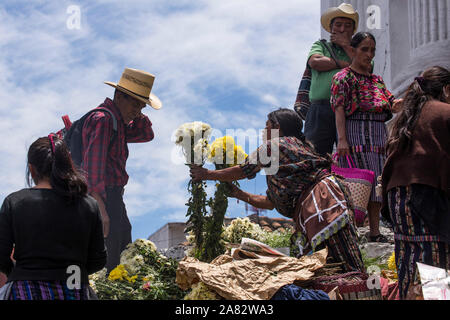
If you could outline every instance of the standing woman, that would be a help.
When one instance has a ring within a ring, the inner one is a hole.
[[[106,263],[106,256],[100,212],[96,201],[87,194],[87,186],[83,177],[75,170],[68,150],[64,142],[53,135],[37,139],[30,147],[28,153],[27,179],[30,187],[13,193],[6,197],[0,210],[0,279],[8,277],[4,291],[10,293],[4,298],[11,300],[81,300],[89,298],[88,289],[88,275],[102,269]],[[10,257],[13,247],[15,266]],[[34,180],[35,186],[30,186]]]
[[[231,196],[248,203],[255,207],[270,210],[275,209],[281,214],[294,220],[300,235],[297,244],[299,248],[299,255],[307,254],[311,250],[316,251],[326,246],[330,257],[336,262],[343,262],[343,271],[365,271],[357,240],[352,218],[353,214],[345,188],[342,182],[329,171],[333,160],[328,156],[320,156],[306,139],[302,132],[302,122],[295,110],[285,109],[280,109],[269,113],[265,128],[267,139],[259,148],[250,155],[242,165],[220,170],[210,170],[196,166],[191,167],[191,177],[195,180],[205,180],[232,181],[248,178],[252,180],[261,169],[265,170],[268,189],[266,195],[257,195],[245,192],[233,185]],[[278,136],[274,136],[272,132],[278,132]]]
[[[348,165],[347,156],[351,157],[357,168],[372,170],[377,178],[381,174],[385,159],[385,145],[387,138],[385,122],[392,118],[392,107],[394,103],[394,97],[387,89],[382,78],[372,73],[372,61],[375,55],[376,43],[374,36],[367,32],[359,32],[352,38],[351,45],[354,53],[351,65],[338,73],[334,76],[331,88],[331,105],[336,117],[336,123],[338,134],[337,151],[339,155],[339,166],[346,168]],[[376,195],[374,182],[368,206],[368,214],[370,230],[369,242],[387,242],[386,238],[380,234],[379,228],[381,197]]]
[[[408,295],[408,289],[416,284],[417,262],[449,270],[450,266],[450,77],[450,70],[436,66],[428,69],[409,86],[403,101],[403,110],[395,120],[387,146],[387,158],[382,176],[383,196],[383,215],[393,224],[395,243],[395,257],[399,282],[399,297],[404,300]]]

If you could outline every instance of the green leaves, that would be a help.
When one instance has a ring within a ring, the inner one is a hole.
[[[214,195],[214,199],[210,199],[209,203],[211,210],[211,215],[207,217],[207,220],[205,226],[205,242],[204,249],[202,253],[201,260],[206,262],[210,262],[218,256],[225,253],[226,248],[222,238],[224,218],[228,205],[227,193],[230,187],[227,182],[221,182],[216,185],[216,190]]]
[[[204,240],[203,235],[205,220],[207,213],[206,207],[207,199],[207,195],[205,191],[206,185],[205,181],[199,182],[194,182],[190,179],[188,186],[188,191],[191,195],[187,204],[188,208],[186,215],[188,217],[187,226],[185,232],[193,231],[195,244],[194,253],[194,257],[200,259],[203,255]]]

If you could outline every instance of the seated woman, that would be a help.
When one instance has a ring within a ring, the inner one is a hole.
[[[351,65],[338,73],[334,76],[331,89],[331,106],[336,115],[336,124],[338,135],[337,153],[339,154],[339,166],[345,168],[349,167],[347,156],[351,157],[357,168],[372,170],[375,174],[375,180],[381,174],[385,159],[385,145],[387,140],[386,121],[392,118],[392,114],[396,100],[386,87],[382,78],[372,73],[372,61],[375,55],[376,43],[374,36],[367,32],[359,32],[351,39],[351,46],[354,53]],[[381,201],[381,196],[377,196],[375,189],[376,182],[374,181],[367,210],[370,229],[369,241],[380,242],[385,242],[389,240],[381,234],[379,228]],[[364,216],[357,216],[357,222],[360,226],[364,220]],[[361,207],[361,211],[367,209]]]
[[[87,194],[87,186],[85,180],[74,168],[69,151],[64,142],[53,135],[35,140],[28,150],[28,180],[29,186],[34,180],[35,186],[12,193],[6,197],[0,210],[0,277],[4,283],[7,275],[7,284],[0,283],[4,293],[4,299],[15,300],[82,300],[90,298],[89,290],[88,275],[102,269],[106,263],[106,253],[103,235],[103,226],[97,202]],[[10,257],[14,246],[15,265]]]
[[[417,262],[450,270],[450,70],[436,66],[428,69],[409,86],[403,100],[403,109],[394,122],[391,134],[387,144],[387,159],[382,173],[383,201],[382,215],[391,222],[394,230],[395,248],[395,259],[399,281],[399,293],[400,299],[408,298],[408,290],[414,285],[418,285],[417,276]]]
[[[269,114],[265,127],[267,139],[259,148],[250,155],[242,165],[220,170],[210,170],[196,166],[191,167],[191,176],[195,181],[204,180],[234,181],[246,178],[254,178],[257,172],[264,168],[266,172],[266,177],[268,189],[266,196],[247,193],[234,186],[231,192],[231,196],[248,203],[258,208],[269,209],[275,209],[281,214],[294,220],[301,236],[298,238],[299,256],[318,249],[326,244],[330,256],[337,262],[343,262],[343,271],[364,271],[364,266],[358,245],[352,218],[353,213],[351,209],[347,193],[343,186],[342,181],[329,172],[332,162],[331,158],[320,156],[306,140],[302,132],[302,121],[295,111],[287,109],[280,109]]]

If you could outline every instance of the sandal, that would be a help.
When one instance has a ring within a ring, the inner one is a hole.
[[[369,236],[369,242],[388,243],[390,242],[388,238],[385,236],[381,234],[374,236]]]

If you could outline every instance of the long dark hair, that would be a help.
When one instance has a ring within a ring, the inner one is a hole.
[[[280,108],[268,114],[268,120],[272,123],[273,127],[278,125],[284,136],[292,136],[297,138],[309,146],[314,150],[313,146],[307,141],[305,136],[302,131],[303,127],[303,123],[299,115],[293,110],[285,108]]]
[[[408,88],[405,94],[402,105],[402,110],[394,121],[392,129],[387,145],[387,149],[389,153],[395,149],[404,150],[410,147],[412,133],[424,105],[431,100],[437,100],[445,102],[444,93],[444,87],[450,84],[450,72],[445,68],[438,66],[433,66],[424,71],[421,77],[417,77]]]
[[[71,203],[78,200],[87,194],[88,187],[85,178],[75,168],[68,149],[64,141],[60,139],[55,135],[50,135],[47,137],[42,137],[33,142],[29,148],[27,158],[28,164],[31,164],[35,170],[35,182],[38,183],[41,179],[46,178],[50,180],[50,184],[54,191]],[[29,169],[27,165],[27,182],[29,187],[31,187],[33,180]]]

